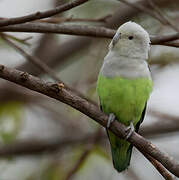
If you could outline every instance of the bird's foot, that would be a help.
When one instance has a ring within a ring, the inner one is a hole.
[[[130,124],[126,129],[125,132],[126,130],[127,134],[125,138],[125,140],[128,140],[130,136],[131,136],[135,129],[133,123],[131,121]]]
[[[110,113],[109,116],[107,123],[107,128],[109,128],[111,124],[115,119],[115,115],[112,113]]]

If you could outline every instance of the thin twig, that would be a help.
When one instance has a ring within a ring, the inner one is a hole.
[[[101,128],[99,128],[94,135],[93,143],[87,146],[82,154],[76,163],[73,167],[69,172],[66,177],[65,180],[70,180],[79,169],[81,166],[85,161],[88,157],[93,149],[94,149],[95,145],[99,142],[101,134]]]
[[[161,22],[162,24],[166,24],[166,23],[157,13],[153,11],[148,8],[147,8],[144,6],[136,3],[132,3],[128,1],[124,0],[117,0],[127,5],[137,9],[141,11],[150,15]]]
[[[69,105],[74,108],[85,114],[89,117],[93,119],[100,124],[105,127],[106,127],[108,118],[109,117],[102,112],[101,112],[98,107],[94,104],[93,104],[79,96],[74,92],[69,90],[64,87],[59,87],[59,85],[58,84],[50,83],[46,83],[41,80],[40,79],[26,73],[17,70],[12,68],[8,68],[3,65],[0,65],[0,77],[7,80],[15,83],[22,86],[50,97],[58,100],[64,103]],[[130,137],[129,137],[128,141],[134,145],[139,151],[147,153],[158,161],[166,168],[172,173],[178,177],[179,177],[179,164],[165,153],[160,151],[158,148],[151,143],[135,132],[134,131]],[[111,125],[109,129],[113,133],[120,138],[125,138],[127,134],[125,125],[117,121],[114,121]]]
[[[22,39],[20,38],[18,38],[12,35],[4,33],[1,32],[0,34],[3,34],[8,38],[18,42],[25,45],[30,46],[30,43],[26,42],[31,39],[32,39],[32,36],[27,37]]]
[[[70,180],[79,169],[84,162],[85,162],[92,150],[92,148],[93,146],[88,147],[88,145],[85,151],[84,151],[74,166],[70,171],[70,173],[69,171],[66,178],[65,176],[65,180]]]
[[[157,7],[153,1],[154,0],[147,0],[149,4],[163,20],[164,21],[166,22],[164,23],[168,25],[177,32],[179,31],[178,27],[163,13],[160,9],[160,8]]]
[[[67,3],[57,7],[50,10],[49,10],[42,12],[39,11],[35,13],[30,14],[25,16],[13,18],[5,19],[0,21],[0,27],[5,26],[17,24],[28,22],[35,20],[49,17],[63,12],[73,8],[82,4],[88,1],[89,0],[74,0],[74,1]]]
[[[7,38],[4,34],[0,34],[1,38],[7,42],[10,46],[14,48],[19,52],[28,60],[38,67],[43,71],[48,74],[56,81],[59,83],[63,82],[56,76],[56,75],[53,70],[49,67],[43,62],[38,58],[34,56],[32,56],[27,53],[21,48]]]

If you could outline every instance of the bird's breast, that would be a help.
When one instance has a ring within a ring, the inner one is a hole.
[[[144,108],[146,102],[149,97],[150,93],[152,90],[152,81],[147,78],[128,79],[119,77],[110,78],[106,77],[104,77],[101,73],[98,78],[97,87],[97,91],[100,98],[100,102],[102,106],[104,112],[109,113],[114,113],[119,120],[125,124],[128,125],[131,120],[135,121],[134,123],[138,121]]]

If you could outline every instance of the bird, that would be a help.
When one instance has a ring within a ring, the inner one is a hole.
[[[134,22],[129,21],[121,25],[116,32],[109,46],[109,50],[107,54],[104,58],[103,64],[99,72],[97,82],[97,93],[99,97],[100,105],[102,111],[108,115],[108,120],[106,129],[110,144],[112,156],[113,164],[114,168],[119,172],[126,170],[130,164],[131,156],[133,145],[128,142],[127,140],[131,135],[134,131],[138,132],[140,124],[143,122],[145,115],[147,103],[153,88],[153,84],[149,67],[147,61],[150,48],[150,38],[148,33],[143,27],[138,24]],[[119,138],[109,130],[110,125],[115,119],[127,126],[127,135],[125,139]]]

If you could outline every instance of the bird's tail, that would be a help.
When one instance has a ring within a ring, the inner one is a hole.
[[[128,165],[129,167],[131,157],[132,149],[132,144],[131,144],[126,141],[122,139],[120,139],[113,134],[108,132],[109,133],[108,135],[110,134],[109,138],[110,140],[112,156],[114,168],[119,172],[123,171],[123,170],[127,169]]]

